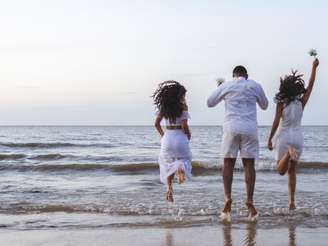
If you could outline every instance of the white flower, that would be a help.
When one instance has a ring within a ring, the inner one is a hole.
[[[226,81],[225,80],[224,78],[218,78],[217,80],[216,78],[217,86],[219,86]]]
[[[317,55],[317,51],[315,49],[311,49],[309,52],[309,55],[312,56],[316,57]]]

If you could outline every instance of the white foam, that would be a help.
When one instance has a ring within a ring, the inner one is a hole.
[[[231,222],[231,216],[230,212],[226,213],[225,212],[221,212],[220,217],[220,218],[222,221]]]

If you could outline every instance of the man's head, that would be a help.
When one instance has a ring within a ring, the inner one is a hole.
[[[240,65],[236,66],[233,70],[233,77],[237,77],[235,78],[241,77],[245,77],[243,78],[248,79],[248,74],[246,68],[243,66]]]

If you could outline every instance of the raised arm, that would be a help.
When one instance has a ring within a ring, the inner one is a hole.
[[[159,133],[162,137],[164,134],[164,132],[162,128],[160,123],[162,119],[162,117],[158,116],[157,116],[155,120],[155,121],[154,125],[156,129]]]
[[[313,87],[316,76],[316,71],[319,64],[319,60],[317,58],[313,61],[312,68],[312,69],[310,77],[306,91],[303,96],[301,101],[302,101],[303,108],[304,108],[308,101],[312,92]]]
[[[223,98],[223,92],[222,94],[223,89],[223,85],[220,86],[211,94],[207,100],[207,106],[209,107],[213,107],[217,105]]]
[[[272,142],[272,140],[274,136],[279,125],[280,119],[282,115],[283,107],[283,103],[277,103],[275,116],[274,119],[271,130],[268,141],[268,149],[271,150],[273,149]]]

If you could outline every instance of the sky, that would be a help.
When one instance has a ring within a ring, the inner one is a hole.
[[[328,115],[325,107],[328,103],[328,71],[325,67],[328,58],[327,1],[270,1],[159,0],[28,0],[0,0],[0,125],[152,125],[154,118],[154,108],[151,96],[159,83],[165,80],[178,80],[188,89],[187,98],[192,125],[222,125],[224,110],[223,104],[213,109],[206,108],[206,99],[216,87],[215,78],[222,77],[229,81],[234,66],[241,64],[247,67],[250,78],[261,83],[270,101],[269,110],[257,112],[259,125],[270,125],[274,116],[275,106],[272,99],[279,88],[279,77],[289,73],[292,68],[298,69],[308,81],[312,60],[307,53],[312,48],[317,49],[320,62],[317,79],[312,96],[304,113],[303,125],[328,125]]]

